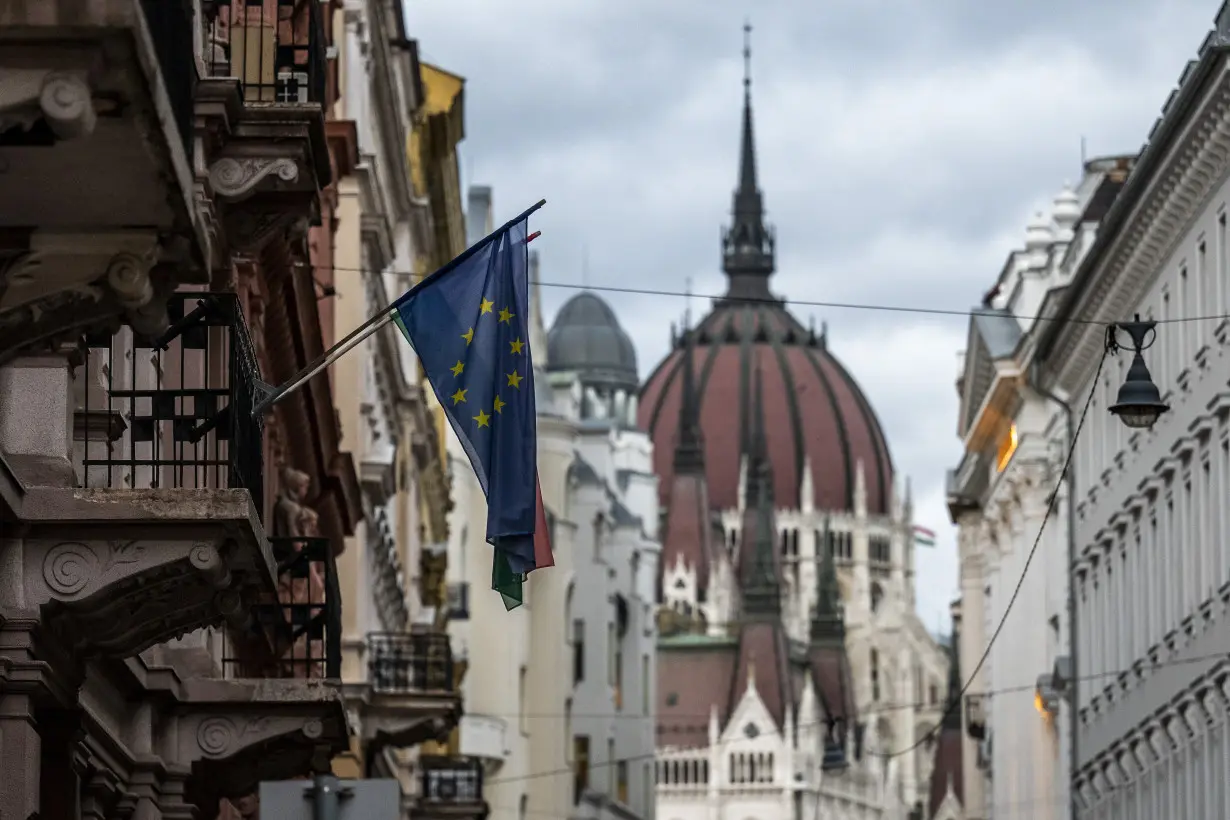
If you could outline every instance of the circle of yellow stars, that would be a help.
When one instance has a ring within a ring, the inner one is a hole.
[[[478,414],[472,417],[478,428],[489,427],[493,416],[480,407]],[[507,381],[506,386],[519,389],[524,378],[515,367],[512,372],[504,375]],[[459,388],[450,396],[454,407],[467,401],[468,388]],[[506,306],[497,313],[497,322],[511,325],[511,321],[516,315]],[[518,355],[523,353],[526,343],[518,337],[510,343],[510,355]],[[484,297],[480,303],[480,318],[494,311],[494,302]],[[449,369],[454,377],[461,377],[465,370],[465,363],[460,359]],[[499,415],[507,404],[497,393],[493,401],[493,412]],[[467,347],[472,344],[475,334],[475,329],[472,325],[460,337],[465,340]]]

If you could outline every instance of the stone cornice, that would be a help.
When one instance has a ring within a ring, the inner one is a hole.
[[[1185,73],[1182,93],[1196,97],[1189,106],[1168,113],[1176,119],[1166,127],[1175,131],[1173,137],[1148,146],[1144,154],[1160,151],[1157,163],[1139,163],[1118,204],[1126,215],[1112,219],[1108,213],[1104,230],[1078,271],[1071,299],[1066,299],[1058,318],[1077,315],[1085,321],[1063,323],[1039,351],[1051,363],[1052,377],[1068,395],[1083,391],[1103,351],[1104,323],[1127,318],[1156,278],[1178,242],[1183,238],[1205,203],[1230,168],[1230,90],[1224,52],[1218,47],[1207,50],[1201,61],[1207,81],[1200,88],[1191,71]]]

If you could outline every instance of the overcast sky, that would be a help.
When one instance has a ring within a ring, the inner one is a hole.
[[[407,0],[408,22],[424,59],[467,77],[464,182],[493,185],[498,222],[545,197],[549,203],[534,219],[545,282],[655,288],[715,295],[723,291],[718,239],[735,184],[745,15],[753,23],[753,90],[761,187],[778,236],[777,294],[800,300],[967,310],[993,282],[1009,252],[1022,244],[1025,221],[1079,174],[1082,135],[1090,156],[1136,152],[1219,7],[1209,0],[999,0],[759,0],[520,0]],[[957,591],[955,546],[942,495],[944,471],[958,462],[956,368],[967,320],[896,312],[799,307],[799,317],[828,321],[830,349],[851,369],[881,417],[898,470],[913,478],[917,522],[940,533],[938,549],[919,553],[918,610],[928,628],[947,627],[947,604]],[[666,354],[671,323],[685,310],[683,298],[606,294],[636,344],[642,377]],[[548,316],[576,291],[550,286],[543,291]]]

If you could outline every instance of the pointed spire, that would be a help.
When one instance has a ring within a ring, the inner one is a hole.
[[[747,567],[743,574],[743,614],[750,620],[768,620],[779,621],[781,616],[781,581],[778,570],[776,545],[777,541],[774,517],[774,496],[765,436],[762,394],[762,373],[758,362],[755,373],[753,427],[751,434],[751,451],[748,455],[748,500],[754,507],[752,554],[747,561]]]
[[[765,223],[762,196],[757,184],[756,158],[751,97],[750,50],[751,24],[744,24],[744,96],[738,184],[733,197],[732,224],[723,234],[723,255],[724,269],[729,278],[728,297],[758,300],[771,299],[768,280],[774,269],[774,235]]]
[[[704,474],[703,438],[699,416],[699,404],[696,392],[694,368],[694,335],[686,319],[683,330],[684,347],[682,367],[683,373],[682,392],[676,449],[674,456],[674,471],[676,475],[688,473],[700,475]]]
[[[828,547],[829,520],[826,516],[824,535],[822,542],[817,545],[817,552],[820,557],[817,580],[817,602],[812,614],[810,626],[811,645],[835,646],[844,647],[844,619],[834,560],[832,552]]]

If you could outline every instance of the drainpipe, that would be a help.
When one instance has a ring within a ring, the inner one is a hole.
[[[1075,783],[1078,767],[1077,755],[1079,722],[1077,705],[1078,701],[1077,689],[1079,680],[1077,644],[1077,615],[1075,577],[1076,551],[1076,521],[1075,506],[1076,490],[1074,457],[1069,462],[1065,478],[1068,492],[1067,513],[1067,548],[1068,555],[1066,575],[1068,586],[1067,596],[1070,670],[1070,749],[1069,796],[1071,820],[1078,820],[1078,811],[1076,801]],[[1035,361],[1027,370],[1027,384],[1038,393],[1061,408],[1065,414],[1067,432],[1066,441],[1068,452],[1073,452],[1075,432],[1074,412],[1070,404],[1042,385],[1039,365]]]

